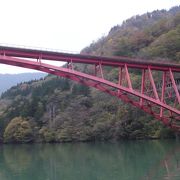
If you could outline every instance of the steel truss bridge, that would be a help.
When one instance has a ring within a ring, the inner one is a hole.
[[[31,49],[15,47],[0,46],[0,63],[15,66],[37,70],[67,78],[82,84],[92,87],[116,97],[127,103],[131,104],[136,107],[155,117],[155,118],[176,131],[180,131],[180,64],[165,63],[146,60],[136,59],[125,57],[106,57],[77,54],[65,53],[46,50]],[[89,73],[78,70],[75,66],[76,63],[87,64],[93,69]],[[106,67],[110,67],[116,69],[117,77],[114,81],[108,77]],[[60,67],[56,65],[49,65],[45,60],[66,62],[66,66]]]

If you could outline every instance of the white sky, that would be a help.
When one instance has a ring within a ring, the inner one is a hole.
[[[1,8],[0,13],[0,21],[1,25],[0,32],[0,44],[2,43],[22,45],[35,47],[50,48],[68,51],[73,51],[78,52],[82,49],[87,46],[93,41],[95,41],[102,36],[107,34],[112,27],[133,16],[138,14],[140,15],[144,13],[159,9],[167,9],[180,4],[180,0],[28,0],[0,0],[0,4]],[[0,65],[0,73],[15,73],[28,72],[25,69],[2,65]]]

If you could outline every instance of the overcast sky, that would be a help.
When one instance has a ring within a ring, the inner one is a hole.
[[[124,20],[138,14],[140,15],[144,13],[159,9],[167,9],[180,4],[179,0],[102,0],[28,0],[0,0],[0,4],[1,8],[0,13],[0,20],[1,24],[0,33],[0,44],[7,44],[22,45],[36,47],[59,49],[60,50],[78,52],[82,49],[87,46],[93,41],[95,41],[102,36],[107,34],[111,27],[121,23]],[[25,69],[2,65],[0,65],[0,73],[16,73],[25,72]]]

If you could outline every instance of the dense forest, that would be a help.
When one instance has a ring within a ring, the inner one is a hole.
[[[110,140],[156,138],[169,138],[175,136],[174,132],[164,126],[152,117],[146,114],[142,111],[122,102],[114,97],[85,86],[77,84],[69,80],[51,75],[49,75],[37,81],[31,81],[19,84],[11,88],[2,94],[0,101],[0,141],[8,143],[11,142],[15,143],[19,142],[23,143],[28,142],[60,142],[83,141]],[[169,11],[163,10],[159,10],[141,15],[137,15],[112,28],[107,36],[101,38],[82,50],[81,54],[87,54],[109,56],[122,56],[139,57],[156,61],[160,59],[169,62],[180,63],[180,6],[171,8]],[[107,68],[106,72],[111,79],[115,78],[116,70],[112,68]],[[89,71],[88,65],[83,65],[79,64],[75,67],[85,71]]]

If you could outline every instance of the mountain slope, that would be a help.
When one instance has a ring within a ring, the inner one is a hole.
[[[119,56],[123,56],[142,57],[146,58],[155,59],[160,58],[165,60],[170,59],[168,60],[179,62],[180,42],[180,38],[179,40],[180,34],[180,6],[172,8],[168,11],[164,10],[159,11],[155,11],[151,13],[147,13],[140,16],[138,15],[131,18],[123,22],[123,23],[120,27],[119,25],[112,28],[107,36],[101,38],[96,42],[92,43],[90,46],[83,49],[81,53],[88,54],[103,55],[112,56],[114,55]]]

